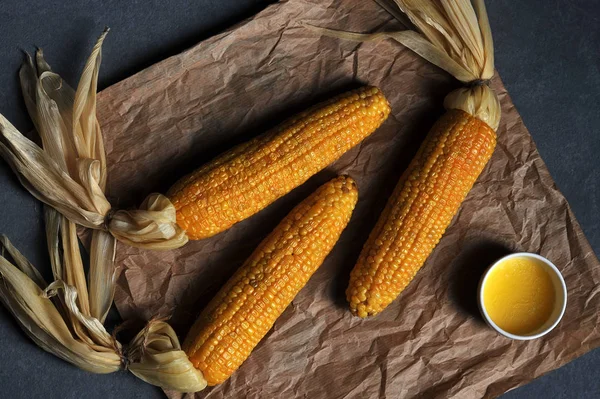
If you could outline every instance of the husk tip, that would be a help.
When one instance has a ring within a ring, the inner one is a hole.
[[[23,57],[23,61],[21,65],[21,68],[27,66],[33,66],[33,60],[31,55],[28,51],[23,48],[19,48],[19,51],[22,53]]]
[[[44,56],[44,53],[42,48],[36,46],[35,56],[38,67],[39,68],[43,69],[42,66],[44,66],[46,63]]]

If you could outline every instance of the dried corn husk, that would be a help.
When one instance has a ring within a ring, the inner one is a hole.
[[[166,197],[160,194],[151,194],[137,211],[113,210],[104,193],[106,186],[106,159],[101,131],[96,116],[96,97],[98,73],[101,60],[101,46],[108,30],[104,31],[96,44],[86,64],[76,92],[52,71],[39,49],[36,54],[35,62],[28,56],[20,71],[20,78],[26,105],[34,124],[42,139],[43,149],[20,133],[11,123],[0,114],[0,154],[17,174],[21,182],[36,198],[55,209],[74,223],[89,228],[108,232],[115,238],[130,245],[155,249],[170,249],[180,247],[188,241],[185,233],[176,223],[174,207]],[[107,310],[108,298],[97,301],[91,305],[95,315],[102,318]],[[92,240],[106,249],[114,245],[107,237]],[[91,273],[95,276],[103,273]],[[110,249],[109,255],[115,254]]]
[[[452,92],[445,98],[444,105],[446,109],[461,109],[485,122],[496,131],[498,127],[501,114],[500,106],[497,96],[487,84],[494,74],[494,63],[493,42],[488,17],[483,0],[374,0],[406,26],[412,25],[415,30],[407,30],[396,32],[381,32],[369,34],[355,33],[312,26],[308,27],[322,34],[343,39],[365,42],[390,38],[397,41],[432,63],[448,72],[467,85]],[[407,16],[411,23],[405,20]]]
[[[48,286],[36,270],[16,249],[5,236],[0,236],[1,247],[9,254],[0,256],[0,273],[2,280],[0,287],[0,298],[4,304],[15,317],[25,332],[43,349],[85,370],[97,373],[109,373],[121,369],[120,345],[111,337],[98,320],[83,315],[77,304],[77,291],[75,287],[67,285],[63,280],[56,280]],[[61,300],[53,301],[53,296],[57,296]],[[67,268],[74,265],[64,264]]]
[[[95,98],[98,66],[100,62],[100,47],[106,31],[100,38],[86,65],[78,90],[74,92],[60,77],[52,72],[39,50],[36,54],[36,66],[29,56],[20,73],[26,105],[42,141],[43,149],[25,137],[0,115],[0,150],[32,194],[45,202],[46,237],[54,281],[48,285],[38,272],[4,235],[0,239],[0,299],[18,321],[25,332],[43,349],[83,369],[97,373],[108,373],[127,368],[144,381],[169,389],[184,392],[195,392],[205,388],[206,382],[181,349],[177,336],[170,326],[163,321],[152,320],[125,349],[102,325],[113,300],[115,272],[114,268],[115,238],[134,245],[165,248],[185,242],[185,234],[175,226],[175,210],[166,197],[156,194],[150,195],[139,210],[129,212],[117,211],[106,230],[93,230],[91,245],[89,281],[85,277],[75,222],[90,227],[103,224],[110,207],[103,193],[106,183],[105,155],[100,131],[95,115]]]
[[[48,217],[46,227],[55,280],[49,286],[38,272],[4,235],[0,235],[0,300],[15,317],[25,332],[43,349],[85,370],[96,373],[111,373],[126,367],[137,376],[147,382],[168,389],[184,392],[195,392],[206,388],[206,383],[201,372],[196,370],[182,350],[176,334],[165,321],[151,320],[124,351],[120,343],[106,331],[101,321],[82,312],[77,288],[58,278],[59,273],[83,273],[81,257],[75,262],[59,250],[61,228],[56,225],[62,216],[52,210],[53,214]],[[63,247],[69,248],[77,244],[77,238],[67,237],[68,243],[63,243]]]

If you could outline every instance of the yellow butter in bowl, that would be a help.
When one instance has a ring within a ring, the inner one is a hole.
[[[479,303],[482,313],[488,324],[502,334],[510,338],[524,340],[536,338],[546,334],[556,326],[562,317],[566,306],[566,285],[558,269],[548,260],[538,255],[529,253],[517,253],[502,258],[490,267],[481,280],[479,292]]]

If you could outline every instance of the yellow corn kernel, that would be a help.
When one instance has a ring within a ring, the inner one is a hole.
[[[389,104],[380,90],[374,87],[364,87],[334,98],[311,109],[291,119],[272,131],[234,148],[182,179],[169,190],[168,196],[177,210],[177,222],[190,238],[195,240],[210,237],[255,214],[308,179],[334,161],[377,129],[390,113]]]
[[[209,385],[215,385],[224,381],[240,366],[320,265],[334,246],[350,218],[358,197],[358,192],[354,181],[348,177],[341,176],[325,184],[290,212],[270,235],[266,237],[246,262],[241,266],[204,310],[190,331],[183,345],[184,350],[195,367],[201,370]]]
[[[360,317],[378,314],[400,294],[413,278],[437,244],[492,154],[496,143],[496,134],[487,124],[463,111],[454,109],[449,111],[435,124],[396,187],[377,223],[370,235],[351,274],[346,294],[352,312]]]

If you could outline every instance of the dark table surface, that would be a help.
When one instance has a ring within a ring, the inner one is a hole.
[[[566,196],[596,253],[600,252],[600,55],[600,3],[596,0],[532,0],[516,2],[512,0],[486,0],[494,36],[497,67],[521,115],[559,187]],[[22,131],[32,129],[18,88],[17,71],[22,58],[21,50],[33,51],[35,46],[43,47],[49,63],[69,82],[75,83],[96,38],[106,24],[112,31],[104,46],[99,88],[109,86],[164,58],[173,55],[263,8],[267,2],[254,0],[164,0],[142,1],[98,0],[65,2],[58,0],[3,0],[0,9],[0,111]],[[29,340],[4,308],[0,306],[0,397],[7,398],[148,398],[164,396],[160,390],[144,383],[125,372],[108,375],[96,375],[82,371],[42,351]],[[8,235],[30,260],[49,277],[50,269],[45,248],[40,204],[25,191],[4,162],[0,160],[0,232]],[[503,398],[600,398],[600,350],[596,350],[520,388],[505,394]]]

